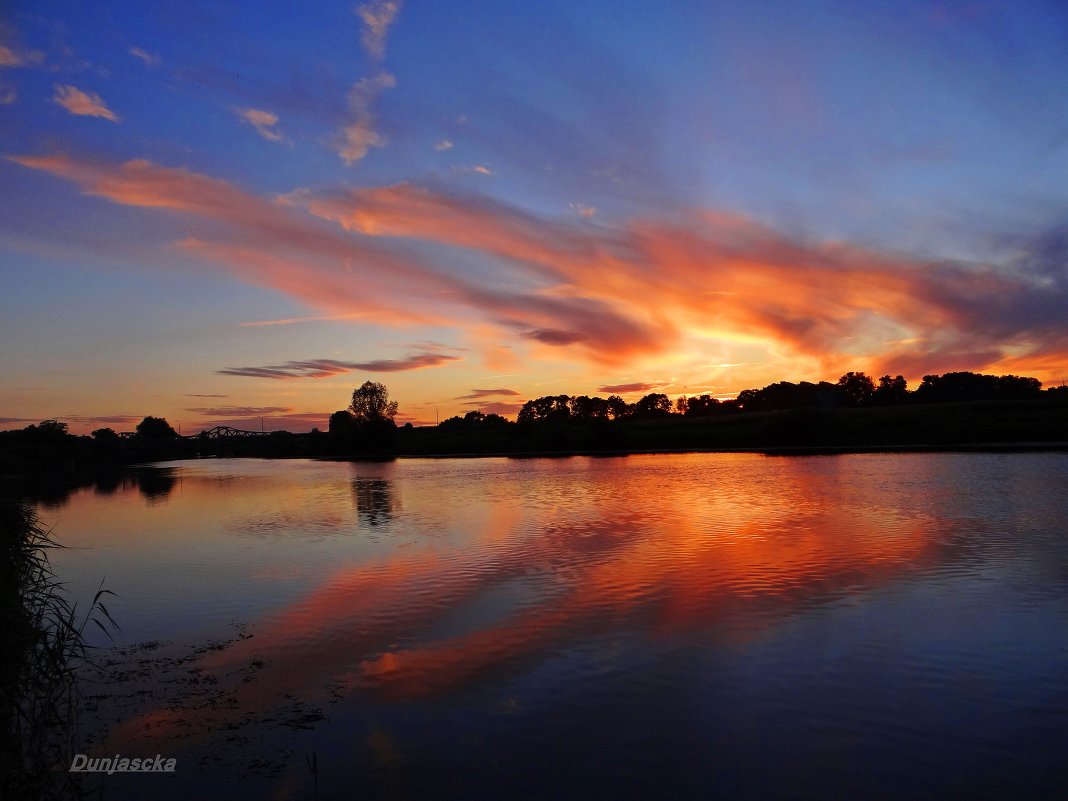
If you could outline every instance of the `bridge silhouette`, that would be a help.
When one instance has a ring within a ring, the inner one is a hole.
[[[271,435],[274,431],[257,431],[237,429],[230,426],[218,426],[203,430],[197,434],[179,436],[184,440],[198,441],[209,440],[222,440],[238,438],[246,438],[263,437]],[[118,436],[124,439],[133,439],[138,436],[136,432],[129,431],[127,432],[119,432]]]
[[[237,429],[230,426],[217,426],[210,429],[203,430],[197,434],[184,437],[186,439],[199,440],[208,439],[212,440],[238,438],[246,438],[267,436],[275,432],[265,431],[256,431]]]

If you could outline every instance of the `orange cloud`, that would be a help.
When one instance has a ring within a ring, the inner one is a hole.
[[[544,297],[595,300],[616,314],[645,319],[643,331],[654,329],[652,350],[669,347],[683,331],[759,339],[832,366],[860,359],[873,368],[902,362],[891,343],[904,337],[927,343],[923,351],[913,346],[911,355],[929,365],[954,362],[967,353],[973,370],[996,361],[1004,344],[1021,342],[1035,349],[1043,331],[1060,331],[1048,290],[1041,280],[989,266],[920,261],[841,244],[795,241],[759,224],[734,216],[694,211],[672,220],[634,220],[621,227],[587,226],[540,218],[481,197],[449,195],[406,184],[333,193],[307,200],[310,212],[371,236],[421,239],[479,251],[504,259],[523,271],[557,283],[538,291]],[[593,341],[587,326],[524,330],[519,335],[549,344],[566,345]],[[1040,304],[1043,318],[1035,320],[1025,310]],[[1063,280],[1052,294],[1064,294]]]
[[[510,344],[579,356],[599,365],[622,365],[640,356],[669,355],[713,337],[763,343],[781,358],[804,358],[829,373],[841,369],[891,370],[912,377],[929,372],[1010,364],[1047,380],[1068,361],[1068,326],[1060,310],[1068,301],[1068,289],[1057,253],[1034,247],[1039,266],[1008,271],[989,265],[923,261],[837,243],[796,240],[742,217],[700,211],[676,212],[671,220],[639,219],[612,225],[569,217],[544,218],[481,196],[458,195],[407,184],[319,193],[301,192],[271,201],[209,176],[138,160],[114,165],[56,155],[11,157],[15,162],[77,182],[86,192],[125,204],[210,219],[212,237],[185,239],[179,247],[250,282],[280,290],[331,315],[359,314],[388,325],[431,323],[465,329],[487,354],[499,354]],[[453,266],[456,261],[407,247],[410,241],[426,242],[467,257],[473,253],[492,260],[500,267],[492,284]]]

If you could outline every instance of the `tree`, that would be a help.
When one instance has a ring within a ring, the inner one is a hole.
[[[339,410],[330,415],[328,426],[328,432],[332,435],[341,435],[353,432],[356,427],[356,422],[352,414],[347,410]]]
[[[708,394],[701,395],[688,398],[684,412],[687,417],[699,417],[708,416],[716,412],[721,405],[722,405],[718,399],[712,397]]]
[[[398,410],[397,402],[389,400],[388,390],[382,383],[367,381],[353,392],[351,405],[348,410],[357,423],[373,423],[392,422]]]
[[[873,402],[879,405],[897,405],[905,403],[908,398],[907,383],[905,378],[901,374],[892,379],[890,375],[885,375],[879,378],[879,384],[873,395]]]
[[[604,398],[581,395],[570,399],[570,407],[572,419],[583,421],[598,420],[607,420],[609,415],[609,407],[607,402]]]
[[[654,417],[664,417],[671,414],[672,404],[667,395],[663,393],[649,393],[634,404],[634,415],[637,417],[649,418]]]
[[[60,437],[65,436],[68,432],[68,424],[54,419],[49,419],[40,422],[36,428],[37,432],[42,435],[54,437]]]
[[[159,418],[150,416],[146,416],[136,427],[136,432],[138,436],[148,438],[177,438],[178,434],[168,422],[163,418]]]
[[[103,427],[90,432],[93,439],[99,442],[103,442],[112,443],[117,442],[119,438],[115,431],[109,427]]]
[[[517,421],[524,424],[528,423],[552,421],[566,423],[571,415],[570,403],[572,399],[565,395],[545,396],[535,399],[526,402],[517,415]]]
[[[631,412],[631,407],[620,395],[610,395],[606,401],[610,415],[613,420],[619,420],[628,417]]]
[[[845,405],[855,407],[869,404],[875,392],[875,385],[873,380],[863,372],[857,372],[849,371],[838,379],[837,386]]]

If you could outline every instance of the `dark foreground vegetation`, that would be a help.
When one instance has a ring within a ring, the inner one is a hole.
[[[4,651],[0,666],[0,722],[0,786],[6,799],[61,799],[83,797],[75,776],[66,770],[74,753],[73,737],[78,705],[78,674],[88,663],[83,629],[90,621],[102,626],[113,625],[100,599],[108,592],[101,589],[84,617],[67,599],[51,568],[48,552],[56,546],[28,506],[0,494],[0,626],[4,639]]]
[[[148,417],[129,435],[102,428],[89,436],[72,436],[61,421],[47,421],[20,430],[0,432],[0,476],[34,479],[91,479],[100,490],[135,479],[149,495],[159,475],[147,471],[133,479],[122,468],[133,463],[214,456],[336,458],[447,455],[579,453],[730,449],[798,452],[877,449],[1064,446],[1068,441],[1068,386],[1046,389],[1034,378],[957,373],[925,377],[919,388],[910,392],[903,377],[884,376],[877,382],[862,373],[847,373],[835,383],[781,382],[722,401],[707,395],[672,399],[654,392],[631,404],[619,397],[547,396],[527,401],[514,422],[475,410],[428,427],[397,426],[393,420],[398,408],[383,385],[368,381],[354,392],[351,406],[330,416],[328,430],[297,434],[281,431],[265,433],[219,429],[181,438],[164,419]]]

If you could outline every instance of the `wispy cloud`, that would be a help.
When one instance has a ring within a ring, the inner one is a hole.
[[[343,129],[343,140],[338,154],[347,166],[364,158],[371,147],[383,147],[387,142],[386,138],[375,129],[376,124],[373,109],[374,104],[380,94],[396,85],[396,80],[393,75],[383,71],[371,78],[363,78],[353,85],[349,95],[349,103],[355,119]]]
[[[62,85],[56,84],[53,101],[75,116],[89,116],[103,118],[115,123],[120,122],[120,117],[110,110],[100,96],[94,93],[87,93],[71,85]]]
[[[285,137],[275,128],[279,120],[277,115],[268,111],[246,107],[235,109],[235,113],[243,122],[252,126],[260,136],[269,141],[278,142],[284,141]]]
[[[44,55],[41,51],[25,49],[10,43],[0,43],[0,67],[23,67],[41,64],[44,59]]]
[[[355,6],[355,12],[362,22],[361,41],[369,56],[376,60],[382,60],[385,56],[388,34],[398,15],[402,5],[401,0],[372,0],[372,2]]]
[[[572,202],[569,207],[574,215],[584,218],[591,218],[595,216],[597,212],[597,208],[592,206]]]
[[[452,168],[454,172],[467,173],[476,173],[488,176],[493,175],[492,170],[484,165],[457,165]]]
[[[472,389],[469,394],[455,397],[454,400],[480,400],[486,398],[493,397],[506,396],[515,397],[521,394],[515,390],[504,388],[498,389]]]
[[[353,118],[342,130],[338,154],[347,167],[363,159],[371,148],[381,148],[387,144],[387,138],[378,129],[373,107],[381,94],[396,85],[396,77],[381,69],[375,76],[362,78],[353,85],[349,93],[349,104]],[[374,61],[380,62],[384,59],[389,30],[396,20],[402,4],[399,0],[373,0],[368,3],[355,6],[354,10],[362,23],[361,41],[367,53]]]
[[[217,371],[221,374],[247,377],[281,379],[304,378],[322,378],[356,371],[376,373],[399,372],[434,367],[461,360],[459,356],[436,353],[415,353],[403,359],[384,359],[365,362],[348,362],[330,359],[317,359],[302,361],[289,361],[279,365],[260,367],[251,367],[229,368]]]
[[[221,406],[217,407],[194,407],[185,409],[185,411],[195,412],[204,416],[217,417],[249,417],[266,416],[291,412],[292,408],[288,407],[266,406],[262,407]]]
[[[366,316],[360,313],[344,314],[317,316],[311,316],[287,318],[272,320],[242,322],[238,324],[241,327],[259,327],[283,325],[290,325],[311,322],[352,320],[361,318]]]
[[[446,151],[451,149],[454,147],[454,143],[448,139],[442,139],[433,146],[434,151]]]
[[[16,103],[18,96],[17,91],[13,88],[0,85],[0,105],[10,105]]]
[[[20,55],[16,53],[13,49],[5,45],[0,45],[0,67],[12,67],[21,66],[24,62]],[[10,418],[13,421],[17,421],[21,418]],[[9,419],[7,418],[0,418],[0,422]]]
[[[630,394],[640,392],[648,392],[661,387],[666,386],[665,382],[634,382],[628,383],[609,385],[603,385],[597,388],[599,392],[611,394]]]
[[[131,46],[128,51],[129,54],[139,59],[148,66],[152,67],[160,65],[162,61],[161,57],[156,53],[149,52],[137,46]]]
[[[224,398],[229,396],[222,394],[204,394],[188,393],[185,397],[208,398]]]

